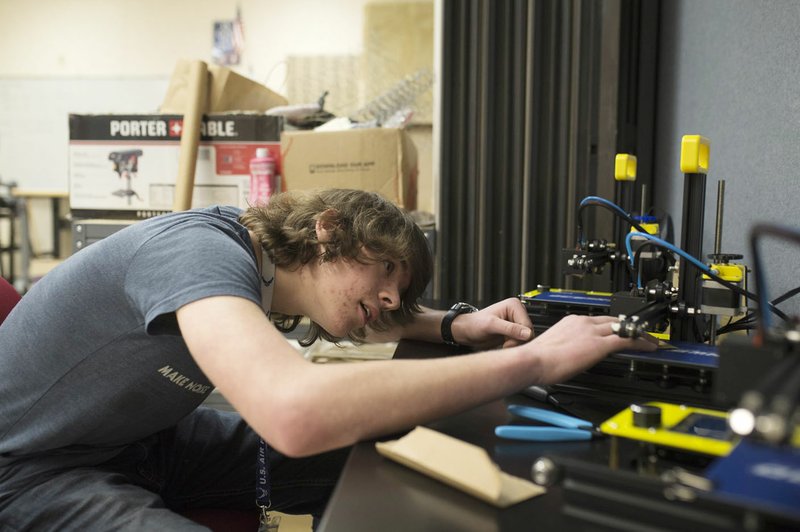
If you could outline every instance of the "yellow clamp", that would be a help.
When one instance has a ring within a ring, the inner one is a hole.
[[[680,168],[682,173],[707,173],[709,166],[710,140],[700,135],[683,135],[681,143],[681,151]]]
[[[739,264],[729,264],[722,263],[718,264],[710,264],[710,268],[717,271],[717,275],[724,280],[733,283],[739,283],[743,280],[745,267]],[[704,279],[711,279],[711,277],[706,274],[702,274]]]
[[[626,154],[617,154],[615,160],[615,171],[614,176],[616,181],[636,181],[637,160],[634,155]]]
[[[639,223],[640,227],[645,230],[648,234],[653,235],[658,235],[660,227],[658,223],[645,223],[641,222],[643,223]],[[630,232],[640,232],[637,228],[631,226]]]

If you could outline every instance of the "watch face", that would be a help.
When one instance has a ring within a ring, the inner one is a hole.
[[[474,312],[478,310],[477,308],[469,304],[463,302],[459,302],[452,306],[450,310],[455,311],[460,314],[463,313],[467,313]]]

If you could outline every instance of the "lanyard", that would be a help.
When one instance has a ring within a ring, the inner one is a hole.
[[[262,247],[262,258],[259,270],[259,275],[261,282],[261,294],[262,308],[268,318],[270,316],[271,306],[274,288],[275,272],[275,267],[273,263],[270,259],[266,251]]]
[[[257,472],[256,498],[258,506],[266,510],[271,506],[270,493],[271,486],[270,481],[269,470],[267,462],[267,446],[263,438],[259,438]]]
[[[259,522],[259,532],[277,531],[280,520],[279,516],[271,515],[267,512],[271,506],[271,485],[268,458],[268,447],[265,441],[259,437],[257,461],[256,503],[260,510]],[[262,308],[266,315],[270,317],[271,306],[274,288],[275,268],[266,251],[262,248],[262,258],[259,270],[259,275],[261,282],[261,292]]]

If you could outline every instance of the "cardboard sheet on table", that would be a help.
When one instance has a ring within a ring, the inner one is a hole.
[[[376,443],[377,450],[380,454],[476,497],[497,507],[504,508],[544,493],[546,489],[529,481],[502,472],[490,458],[484,449],[438,432],[424,427],[417,427],[407,435],[397,440]]]

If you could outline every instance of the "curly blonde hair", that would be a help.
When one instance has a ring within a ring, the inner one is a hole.
[[[322,262],[349,259],[365,263],[388,260],[407,263],[412,278],[407,290],[401,294],[400,308],[382,314],[370,327],[377,331],[385,330],[393,324],[404,325],[413,320],[414,314],[421,312],[418,301],[431,279],[433,267],[432,257],[426,237],[407,211],[399,208],[376,193],[349,189],[328,189],[312,192],[291,191],[272,196],[268,204],[249,207],[240,217],[240,222],[257,235],[262,245],[277,267],[298,268],[316,259]],[[312,322],[308,334],[300,341],[301,345],[310,345],[319,338],[334,342],[342,340],[325,331],[319,324]],[[293,331],[302,317],[272,313],[273,322],[284,332]],[[324,224],[330,237],[321,253],[316,227],[318,221]],[[347,334],[350,340],[357,343],[364,341],[366,332],[363,328]],[[371,252],[368,258],[364,253],[364,247]]]

